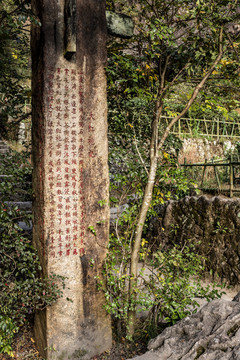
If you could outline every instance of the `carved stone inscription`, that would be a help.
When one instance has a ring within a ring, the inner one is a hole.
[[[66,14],[66,7],[75,2],[68,0],[32,0],[32,9],[42,25],[32,24],[32,61],[33,77],[32,86],[33,124],[32,128],[33,140],[33,161],[34,165],[33,178],[34,197],[33,208],[34,217],[33,242],[38,250],[42,268],[42,275],[47,276],[53,273],[64,277],[66,286],[63,290],[63,295],[55,304],[36,314],[35,323],[36,343],[42,356],[50,360],[66,360],[80,357],[86,360],[108,349],[111,345],[111,332],[110,319],[103,308],[104,296],[97,290],[96,275],[101,277],[104,258],[107,250],[109,217],[108,198],[107,129],[106,80],[104,68],[106,59],[106,25],[104,0],[78,0],[74,9],[74,21],[77,25],[76,42],[76,53],[70,57],[66,57],[66,32],[71,21],[66,15],[71,15],[71,11]],[[100,201],[105,202],[104,206],[99,205]]]
[[[49,68],[47,73],[46,94],[47,119],[46,126],[46,151],[48,155],[45,170],[47,197],[49,205],[46,209],[45,217],[49,220],[46,228],[49,245],[49,256],[54,258],[58,257],[84,254],[84,242],[86,233],[85,216],[85,206],[83,174],[84,156],[84,141],[83,137],[84,131],[83,105],[84,101],[83,89],[84,83],[83,73],[74,69],[62,68],[57,68],[56,74],[53,69]]]

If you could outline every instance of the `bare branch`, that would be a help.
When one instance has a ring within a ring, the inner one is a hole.
[[[161,75],[160,74],[161,79],[160,86],[160,90],[161,92],[163,88],[164,89],[165,82],[165,78],[167,69],[167,67],[169,63],[170,56],[168,55],[166,59],[163,71]]]
[[[164,87],[162,91],[161,98],[163,98],[163,97],[166,93],[166,92],[177,80],[186,69],[190,62],[188,61],[184,66],[176,75],[173,80]]]
[[[32,112],[29,112],[25,114],[21,116],[21,117],[14,121],[12,121],[8,124],[11,126],[12,125],[20,124],[19,123],[25,119],[26,119],[32,115]]]
[[[228,39],[235,54],[239,63],[240,63],[240,60],[239,55],[235,47],[234,46],[232,39],[229,33],[226,33]]]
[[[21,6],[19,6],[13,10],[12,11],[8,13],[9,12],[5,12],[0,19],[0,23],[2,23],[5,18],[14,14],[15,13],[17,13],[21,8]]]
[[[143,166],[145,170],[147,175],[149,175],[149,173],[147,169],[144,161],[138,148],[137,142],[136,140],[136,136],[134,136],[134,142],[138,155]]]
[[[212,73],[216,66],[220,61],[223,55],[223,27],[221,27],[219,37],[219,53],[216,59],[210,68],[200,82],[195,88],[190,99],[189,100],[184,109],[178,116],[174,117],[170,123],[167,127],[158,145],[158,151],[159,151],[161,147],[162,147],[170,131],[173,126],[181,117],[185,115],[185,114],[191,106],[202,88]]]

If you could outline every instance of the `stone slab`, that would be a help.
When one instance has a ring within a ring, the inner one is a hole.
[[[83,0],[76,2],[76,25],[78,29],[76,36],[76,55],[66,58],[66,17],[64,13],[66,3],[62,0],[32,0],[32,7],[42,26],[33,25],[32,32],[33,96],[32,105],[33,125],[33,241],[39,253],[44,276],[53,273],[65,277],[66,286],[63,292],[63,297],[45,311],[37,314],[35,321],[35,329],[36,339],[41,355],[49,360],[88,359],[108,349],[111,345],[111,332],[110,319],[103,308],[104,296],[97,289],[96,276],[100,276],[107,248],[109,220],[108,195],[108,167],[106,81],[105,71],[106,53],[106,36],[105,1]],[[98,201],[104,201],[107,205],[101,207]]]
[[[109,34],[110,34],[117,37],[124,38],[130,38],[133,36],[134,32],[134,23],[131,17],[124,14],[119,14],[114,12],[108,11],[106,11],[107,26]]]

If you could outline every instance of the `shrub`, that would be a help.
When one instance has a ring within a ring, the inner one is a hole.
[[[30,160],[30,154],[27,150],[20,153],[15,151],[11,151],[4,155],[0,153],[0,175],[5,175],[5,177],[0,180],[0,191],[1,199],[5,201],[14,201],[12,200],[26,201],[31,200],[32,195],[31,176],[32,172],[32,168]]]
[[[163,321],[171,325],[183,318],[196,312],[199,306],[196,298],[203,298],[208,301],[221,297],[222,292],[218,290],[222,287],[215,284],[204,286],[201,282],[204,276],[203,257],[197,254],[194,245],[188,245],[184,244],[182,248],[176,245],[166,251],[160,249],[154,254],[147,268],[150,270],[148,277],[144,277],[143,280],[146,296],[152,299],[152,302],[147,321],[148,334],[150,333],[149,329],[153,332],[152,336],[156,336],[159,324]]]
[[[112,235],[109,247],[109,251],[107,259],[105,263],[104,274],[107,283],[99,282],[99,288],[104,291],[106,302],[105,308],[112,316],[116,325],[116,331],[118,337],[126,336],[128,321],[128,312],[134,307],[140,312],[148,311],[148,315],[143,324],[139,324],[140,333],[146,340],[157,335],[163,324],[167,325],[171,325],[183,318],[196,312],[199,305],[195,298],[204,298],[208,301],[222,296],[222,292],[219,291],[219,286],[215,284],[211,286],[203,286],[201,280],[204,274],[204,269],[202,265],[204,259],[200,255],[196,254],[194,247],[185,245],[182,249],[177,245],[166,251],[160,249],[156,252],[150,255],[147,241],[143,238],[140,257],[143,260],[139,263],[138,284],[134,291],[137,293],[137,300],[134,302],[130,299],[128,286],[131,275],[129,272],[130,246],[129,242],[122,238],[120,239]]]
[[[11,320],[11,318],[1,315],[0,316],[0,353],[7,353],[8,355],[12,357],[13,355],[11,345],[14,335],[18,330],[18,328],[15,323]]]
[[[138,154],[130,147],[117,152],[112,151],[110,158],[110,164],[113,170],[111,174],[111,199],[115,208],[119,208],[118,216],[112,224],[111,233],[107,257],[105,261],[104,274],[105,281],[98,280],[99,288],[104,292],[106,300],[105,308],[112,315],[116,329],[117,337],[127,336],[129,324],[129,312],[136,309],[141,312],[145,311],[149,313],[148,318],[141,327],[141,334],[147,339],[156,335],[162,322],[171,324],[196,310],[198,305],[195,299],[198,295],[208,300],[220,296],[215,286],[211,288],[202,286],[200,281],[203,274],[203,258],[197,254],[194,248],[190,245],[185,244],[181,249],[176,245],[172,249],[164,250],[147,240],[148,221],[158,215],[156,209],[166,201],[173,198],[177,199],[188,194],[194,184],[186,178],[182,169],[178,167],[173,157],[168,152],[163,152],[162,163],[158,170],[151,205],[149,209],[143,233],[139,255],[139,267],[137,284],[134,288],[134,292],[137,296],[132,296],[129,290],[129,283],[131,279],[130,264],[132,248],[137,219],[143,196],[143,190],[146,180],[146,172]],[[144,148],[139,145],[138,149],[144,161]]]
[[[2,322],[6,321],[6,327],[11,334],[12,324],[15,333],[17,330],[17,326],[22,325],[27,321],[31,319],[35,311],[43,309],[57,300],[62,294],[58,284],[60,280],[63,287],[64,285],[64,279],[53,275],[47,278],[43,278],[39,277],[41,269],[37,252],[32,246],[29,238],[19,226],[17,222],[21,220],[27,221],[25,214],[16,207],[12,208],[7,208],[6,204],[0,202],[0,236],[1,240],[0,255],[0,314]],[[8,344],[12,338],[9,335]]]
[[[6,201],[0,201],[0,239],[1,243],[0,250],[0,352],[5,352],[11,356],[11,345],[14,334],[18,331],[19,327],[31,320],[36,310],[42,310],[56,301],[62,294],[61,288],[64,287],[64,278],[59,276],[51,275],[45,278],[41,276],[41,268],[37,252],[31,244],[31,237],[19,225],[20,221],[30,224],[31,218],[31,214],[27,214],[19,209],[17,206],[12,206]],[[6,174],[6,165],[17,159],[20,163],[11,164],[10,167],[13,171],[11,182],[22,180],[26,174],[31,174],[29,163],[21,163],[21,154],[7,154],[1,164],[1,173]],[[1,194],[3,199],[9,199],[9,195],[14,198],[14,189],[19,187],[10,187],[9,182],[5,181],[1,183]],[[9,168],[7,175],[11,175]],[[32,190],[30,185],[28,193]]]

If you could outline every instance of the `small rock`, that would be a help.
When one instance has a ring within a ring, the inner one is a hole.
[[[240,292],[238,292],[235,297],[234,297],[232,301],[235,301],[240,302]]]

